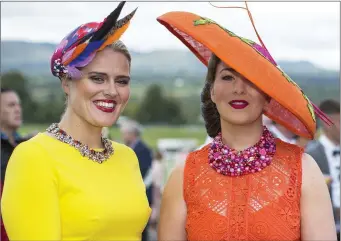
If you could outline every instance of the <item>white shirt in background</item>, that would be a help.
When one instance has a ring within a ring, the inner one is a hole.
[[[323,146],[325,151],[326,159],[327,157],[330,172],[331,180],[332,178],[331,187],[331,192],[332,196],[333,206],[339,208],[340,206],[340,155],[333,155],[334,150],[335,151],[340,151],[340,145],[336,145],[323,134],[319,137],[319,141]]]

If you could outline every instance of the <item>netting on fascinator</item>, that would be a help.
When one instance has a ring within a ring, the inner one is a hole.
[[[97,52],[118,40],[127,29],[133,16],[135,15],[136,9],[122,19],[118,20],[120,14],[125,3],[123,0],[118,6],[110,15],[101,22],[92,22],[80,25],[64,38],[57,47],[51,59],[51,71],[54,76],[61,78],[66,77],[72,79],[76,79],[81,78],[81,73],[79,69],[89,64],[95,56]]]
[[[156,19],[164,26],[193,52],[206,67],[213,53],[222,61],[230,66],[250,81],[271,98],[270,102],[264,110],[264,114],[278,123],[284,126],[297,135],[312,139],[316,130],[316,121],[315,114],[328,124],[332,124],[331,120],[317,107],[311,102],[301,89],[277,64],[265,46],[256,29],[250,12],[246,3],[246,7],[219,7],[222,8],[238,8],[247,10],[250,19],[260,43],[260,44],[246,38],[239,36],[211,19],[187,12],[167,12]]]

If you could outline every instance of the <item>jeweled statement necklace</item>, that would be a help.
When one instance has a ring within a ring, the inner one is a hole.
[[[63,130],[59,128],[58,124],[54,122],[51,126],[46,129],[46,131],[54,136],[59,140],[75,148],[80,152],[83,157],[86,157],[91,160],[101,164],[112,156],[114,152],[111,141],[109,139],[102,137],[102,142],[104,146],[104,150],[100,151],[91,150],[88,146],[83,144],[79,141],[75,140]]]
[[[258,143],[253,146],[246,149],[242,151],[238,151],[228,147],[228,146],[223,144],[222,139],[222,134],[220,133],[215,137],[211,144],[209,151],[209,162],[210,166],[218,172],[224,175],[231,176],[238,176],[245,175],[251,173],[255,173],[260,171],[271,164],[274,155],[276,150],[275,138],[268,129],[264,125],[263,129],[263,133]]]

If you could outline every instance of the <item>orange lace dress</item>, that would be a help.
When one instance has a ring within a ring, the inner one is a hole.
[[[225,176],[216,172],[208,163],[209,144],[201,149],[190,154],[186,161],[184,173],[184,197],[187,207],[186,231],[188,240],[213,241],[224,240],[280,240],[284,241],[300,240],[300,205],[301,183],[301,160],[303,149],[297,146],[276,139],[276,151],[272,164],[259,172],[238,177]]]

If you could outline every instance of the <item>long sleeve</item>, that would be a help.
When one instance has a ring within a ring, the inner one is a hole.
[[[10,159],[7,167],[1,205],[3,222],[10,240],[61,240],[61,226],[58,195],[58,187],[56,175],[52,165],[51,158],[45,150],[39,144],[32,141],[27,141],[17,146]]]

